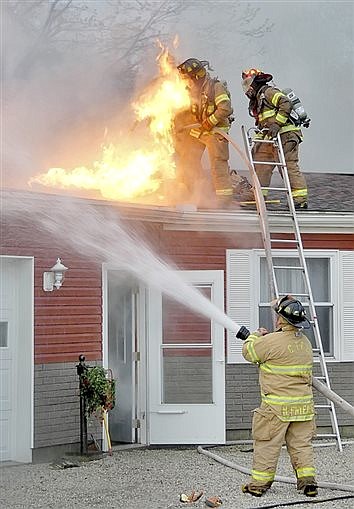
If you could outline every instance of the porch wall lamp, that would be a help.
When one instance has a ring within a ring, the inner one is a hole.
[[[55,265],[48,271],[43,273],[43,291],[52,291],[61,287],[64,280],[65,271],[69,269],[64,265],[62,263],[60,258],[58,258]]]

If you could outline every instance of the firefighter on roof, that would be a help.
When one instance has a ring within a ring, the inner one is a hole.
[[[309,496],[317,496],[317,486],[315,480],[314,455],[311,441],[315,434],[314,409],[312,387],[313,350],[309,339],[302,333],[302,329],[310,327],[302,303],[290,296],[285,296],[276,301],[273,308],[277,315],[277,331],[269,334],[262,328],[248,336],[243,346],[242,352],[245,359],[259,366],[259,380],[261,392],[261,406],[254,410],[252,426],[254,445],[253,465],[250,482],[242,487],[242,492],[261,497],[271,486],[275,477],[277,464],[283,442],[285,442],[297,480],[297,489]]]
[[[290,116],[292,109],[292,104],[288,97],[276,87],[267,84],[273,79],[272,74],[267,74],[257,69],[249,69],[242,72],[242,86],[245,94],[249,99],[249,114],[255,118],[255,123],[258,128],[267,130],[256,135],[257,139],[274,138],[280,134],[294,202],[296,209],[308,209],[308,191],[305,178],[299,167],[299,145],[302,141],[303,137],[300,127],[291,121]],[[255,143],[253,150],[253,159],[260,161],[276,161],[276,152],[272,144],[260,143]],[[269,187],[274,165],[254,165],[261,187]],[[254,200],[253,194],[249,193],[242,197],[243,201]],[[263,195],[267,196],[268,191],[263,189]]]
[[[178,132],[176,150],[181,157],[180,166],[184,174],[184,179],[190,192],[194,181],[199,178],[202,171],[201,160],[203,153],[207,147],[211,170],[211,174],[213,185],[217,199],[218,206],[223,207],[231,203],[234,194],[229,165],[229,143],[222,135],[214,131],[214,127],[228,132],[233,120],[232,115],[233,111],[230,96],[226,84],[215,78],[211,78],[206,69],[210,69],[208,62],[190,58],[182,63],[177,67],[182,78],[186,79],[191,98],[191,111],[182,113],[180,117],[175,119],[175,125],[199,124],[200,127],[191,128],[183,136],[183,130],[177,127]]]

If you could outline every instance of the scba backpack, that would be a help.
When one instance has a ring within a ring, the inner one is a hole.
[[[291,88],[287,88],[282,90],[282,92],[290,101],[292,105],[292,109],[290,113],[289,119],[294,125],[298,126],[302,126],[308,128],[311,120],[308,116],[299,98]]]

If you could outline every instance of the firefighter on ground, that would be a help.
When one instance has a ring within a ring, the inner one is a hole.
[[[250,482],[242,487],[243,492],[259,497],[270,488],[274,480],[278,460],[283,443],[285,442],[297,480],[297,489],[307,496],[313,497],[317,495],[313,449],[311,441],[315,434],[314,405],[313,401],[312,384],[313,350],[310,342],[301,330],[311,327],[302,304],[291,296],[287,295],[274,302],[272,307],[277,314],[277,332],[267,333],[266,329],[260,328],[246,338],[242,351],[244,359],[259,366],[259,380],[261,392],[261,406],[254,410],[252,426],[254,445],[253,463]]]
[[[211,70],[208,62],[199,60],[195,58],[190,58],[176,67],[182,78],[186,80],[191,99],[191,110],[183,112],[176,116],[175,123],[176,138],[175,145],[178,160],[177,165],[180,174],[190,193],[193,194],[193,188],[196,181],[202,179],[202,170],[201,159],[206,147],[207,148],[211,169],[211,177],[217,200],[217,204],[221,208],[230,204],[233,200],[235,181],[245,187],[245,179],[237,175],[231,179],[229,164],[229,143],[222,135],[214,131],[215,127],[227,133],[231,126],[233,110],[230,97],[226,84],[215,78],[211,78],[207,70]],[[183,127],[198,124],[194,127],[183,130]]]
[[[265,73],[258,69],[250,69],[242,72],[242,86],[245,94],[249,99],[249,115],[255,118],[255,124],[259,130],[265,130],[256,134],[255,139],[276,138],[279,132],[281,140],[295,207],[297,209],[308,209],[308,191],[305,178],[299,167],[299,145],[303,139],[302,131],[299,126],[294,125],[290,119],[290,113],[292,109],[292,104],[288,97],[277,88],[268,84],[274,77],[270,74]],[[260,161],[277,161],[276,150],[272,144],[262,143],[255,143],[253,150],[253,159]],[[261,187],[269,187],[274,166],[270,165],[254,165]],[[242,197],[243,201],[254,200],[253,194],[249,193]],[[268,191],[263,189],[263,196],[267,196]]]

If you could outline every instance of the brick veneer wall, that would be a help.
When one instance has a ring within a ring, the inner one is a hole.
[[[76,365],[73,361],[63,363],[35,364],[34,402],[34,449],[38,448],[71,444],[80,444],[80,424],[79,381],[76,369]],[[102,439],[101,426],[96,418],[88,418],[88,439],[92,433],[96,440]],[[90,362],[90,367],[98,363]]]
[[[260,394],[258,382],[258,371],[255,366],[248,364],[228,364],[226,367],[226,419],[227,437],[229,440],[250,438],[251,423],[252,417],[252,410],[258,406],[260,402]],[[327,365],[332,389],[350,404],[354,405],[354,362],[328,362]],[[354,437],[354,430],[353,421],[350,415],[346,413],[337,406],[336,411],[339,425],[342,436]],[[324,431],[330,432],[330,418],[328,410],[318,409],[316,421],[318,428],[322,427],[329,428]],[[315,390],[315,403],[323,404],[325,399]],[[319,374],[319,370],[315,368],[315,373]]]

